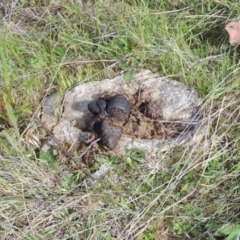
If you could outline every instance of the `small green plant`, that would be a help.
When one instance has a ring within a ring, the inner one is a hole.
[[[227,237],[226,240],[239,240],[240,236],[240,225],[236,224],[227,224],[223,226],[218,229],[215,234],[216,237]]]
[[[39,159],[41,163],[42,162],[45,165],[51,168],[56,169],[58,165],[56,160],[52,154],[48,153],[40,153]]]
[[[10,76],[9,74],[9,70],[8,66],[7,59],[4,52],[2,47],[0,47],[0,51],[1,67],[1,71],[4,85],[1,87],[0,94],[0,117],[1,119],[6,121],[9,125],[13,127],[17,135],[18,134],[19,136],[18,121],[18,117],[16,113],[17,113],[15,108],[16,104],[16,99],[14,99],[13,90],[13,81]]]
[[[180,221],[182,222],[178,222],[174,224],[173,228],[176,233],[181,235],[186,233],[187,232],[188,232],[191,227],[191,226],[188,222]]]
[[[125,61],[121,61],[119,62],[119,66],[123,71],[124,69],[124,73],[123,77],[126,83],[130,83],[132,80],[134,75],[134,71],[130,66],[129,67]]]

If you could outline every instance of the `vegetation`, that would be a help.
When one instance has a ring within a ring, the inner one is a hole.
[[[240,82],[239,47],[230,47],[224,25],[228,21],[238,17],[240,1],[216,0],[205,1],[115,0],[68,1],[46,0],[0,2],[0,150],[0,239],[162,239],[238,239],[240,235],[240,187],[239,183],[240,171]],[[124,156],[113,156],[109,159],[99,156],[98,160],[91,171],[95,171],[102,163],[109,164],[109,172],[91,186],[83,180],[83,173],[62,165],[60,160],[38,154],[42,131],[33,119],[41,114],[41,100],[52,93],[57,92],[62,95],[66,89],[83,81],[91,81],[119,75],[124,70],[126,74],[126,80],[130,80],[133,71],[147,68],[171,79],[182,82],[195,89],[203,100],[202,112],[207,134],[201,142],[180,146],[150,158],[147,153],[134,149]]]

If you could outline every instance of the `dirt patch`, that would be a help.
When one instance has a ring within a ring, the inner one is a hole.
[[[157,112],[154,108],[153,116],[159,116],[154,118],[148,114],[151,104],[144,99],[140,98],[134,105],[129,117],[123,125],[123,135],[126,137],[140,139],[167,139],[175,137],[183,131],[187,126],[187,124],[179,123],[175,123],[171,121],[163,123],[162,121],[161,115],[157,114]]]

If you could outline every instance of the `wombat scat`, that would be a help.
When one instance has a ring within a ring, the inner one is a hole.
[[[116,147],[121,137],[122,132],[122,128],[120,126],[116,126],[103,121],[101,125],[101,128],[102,144],[105,146],[109,149],[112,150]]]
[[[93,101],[88,104],[88,108],[90,112],[95,116],[87,120],[86,125],[86,131],[92,131],[98,135],[102,138],[102,144],[108,148],[108,149],[113,150],[117,145],[121,137],[122,132],[122,128],[114,125],[109,122],[116,121],[122,121],[126,120],[129,116],[131,110],[132,104],[122,95],[118,94],[107,100],[100,99]]]
[[[105,118],[106,116],[106,104],[107,104],[105,100],[99,99],[97,101],[93,101],[88,104],[88,107],[89,111],[100,118]]]
[[[122,95],[118,94],[119,95],[116,95],[111,98],[110,99],[107,105],[107,112],[109,115],[111,117],[118,121],[124,121],[129,115],[132,107],[130,102]]]
[[[101,121],[99,118],[95,117],[93,118],[92,118],[86,122],[86,129],[89,131],[93,131],[94,130],[94,126],[98,123],[102,122]]]

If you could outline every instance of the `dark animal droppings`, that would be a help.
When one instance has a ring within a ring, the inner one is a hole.
[[[118,121],[124,121],[129,115],[132,107],[130,102],[123,96],[119,94],[117,95],[116,95],[111,98],[110,98],[109,102],[107,106],[107,112],[109,115],[111,117]]]
[[[129,116],[131,110],[132,104],[123,96],[118,94],[105,101],[106,100],[100,99],[93,101],[88,104],[88,108],[91,113],[95,115],[95,116],[87,120],[86,125],[86,130],[89,131],[94,132],[95,135],[101,137],[103,145],[107,147],[108,149],[113,150],[117,145],[121,137],[122,132],[122,128],[120,126],[116,126],[111,122],[118,121],[122,121],[126,120]]]
[[[98,123],[100,123],[100,119],[95,117],[96,118],[93,118],[87,121],[86,124],[86,129],[89,131],[93,131],[94,130],[94,126]]]
[[[96,101],[94,101],[89,103],[88,106],[89,111],[95,115],[97,115],[101,118],[104,118],[106,114],[106,110],[105,112],[106,106],[106,101],[101,99],[100,99]]]
[[[88,105],[88,110],[95,115],[98,115],[100,112],[100,110],[98,106],[97,105],[97,101],[92,101],[94,102],[90,102]]]
[[[117,145],[121,137],[122,132],[122,128],[119,126],[112,125],[108,123],[104,122],[102,122],[101,126],[102,144],[108,148],[108,149],[113,150]]]

